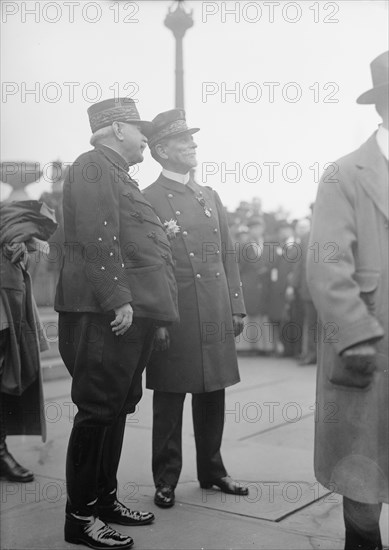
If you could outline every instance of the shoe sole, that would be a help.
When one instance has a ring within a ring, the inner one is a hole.
[[[21,479],[16,477],[4,475],[0,475],[0,480],[3,481],[9,481],[23,483],[29,483],[35,480],[34,475],[30,477],[28,477]]]
[[[122,521],[114,519],[104,518],[103,516],[99,516],[100,520],[106,523],[115,524],[126,526],[139,526],[151,524],[154,520],[155,519],[154,517],[150,519],[146,520],[142,520],[138,521],[134,520],[125,521],[125,520]]]
[[[116,546],[116,547],[111,545],[109,546],[96,546],[83,539],[79,538],[74,538],[65,536],[65,541],[72,544],[82,544],[89,547],[94,549],[95,550],[127,550],[133,547],[134,543],[134,541],[124,546]]]
[[[154,501],[155,505],[161,508],[169,508],[174,506],[175,502],[175,501],[168,503],[161,502],[154,499]]]
[[[222,492],[226,494],[229,494],[241,496],[248,496],[249,492],[247,489],[245,492],[235,491],[231,491],[223,489],[223,488],[216,484],[200,484],[200,488],[203,489],[210,489],[214,487],[216,487]]]

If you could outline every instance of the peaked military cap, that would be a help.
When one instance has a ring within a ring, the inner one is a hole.
[[[173,137],[185,133],[193,134],[199,131],[201,128],[189,128],[186,123],[185,112],[183,109],[173,109],[158,114],[152,121],[153,128],[148,137],[150,147],[156,144],[162,139]]]
[[[142,128],[142,132],[147,136],[152,128],[152,122],[141,120],[137,108],[133,99],[125,97],[123,98],[112,98],[101,101],[90,106],[87,111],[92,132],[93,133],[100,129],[110,125],[116,121],[128,123],[133,123],[138,125]]]

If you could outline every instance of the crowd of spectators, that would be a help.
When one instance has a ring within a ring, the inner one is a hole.
[[[263,212],[260,198],[255,198],[250,202],[241,202],[236,210],[228,213],[230,229],[239,265],[247,313],[245,328],[237,343],[238,351],[297,358],[302,365],[316,364],[316,341],[317,324],[316,313],[306,284],[306,260],[309,246],[310,216],[300,219],[289,220],[287,213],[280,210],[276,212]]]

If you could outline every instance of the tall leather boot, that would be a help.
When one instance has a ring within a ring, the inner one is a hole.
[[[129,549],[133,544],[133,539],[119,533],[107,525],[97,517],[98,482],[105,436],[107,428],[103,426],[74,426],[69,441],[66,464],[66,473],[68,497],[66,506],[65,539],[69,543],[81,544],[98,549]]]
[[[130,526],[144,525],[149,524],[154,520],[154,514],[147,512],[129,509],[117,499],[117,472],[120,460],[126,420],[126,415],[120,415],[113,425],[107,428],[103,449],[99,477],[98,515],[101,520],[108,523],[113,523]]]
[[[10,481],[26,483],[34,480],[34,474],[19,464],[9,452],[6,443],[6,413],[5,409],[4,396],[2,394],[0,400],[1,400],[0,409],[0,477]]]
[[[126,419],[126,415],[120,415],[112,426],[107,427],[104,442],[98,480],[98,506],[109,506],[113,504],[116,498],[117,484],[117,473],[122,449]]]
[[[98,479],[104,441],[106,430],[106,426],[74,426],[71,433],[68,446],[66,461],[67,500],[66,511],[70,513],[75,513],[82,516],[88,516],[95,515],[98,492]]]

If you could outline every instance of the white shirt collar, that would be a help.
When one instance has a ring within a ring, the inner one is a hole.
[[[377,143],[382,153],[388,161],[389,147],[389,131],[381,125],[380,125],[376,135]]]
[[[185,185],[189,182],[190,176],[189,172],[185,174],[182,174],[170,171],[163,168],[162,171],[162,175],[169,179]]]

